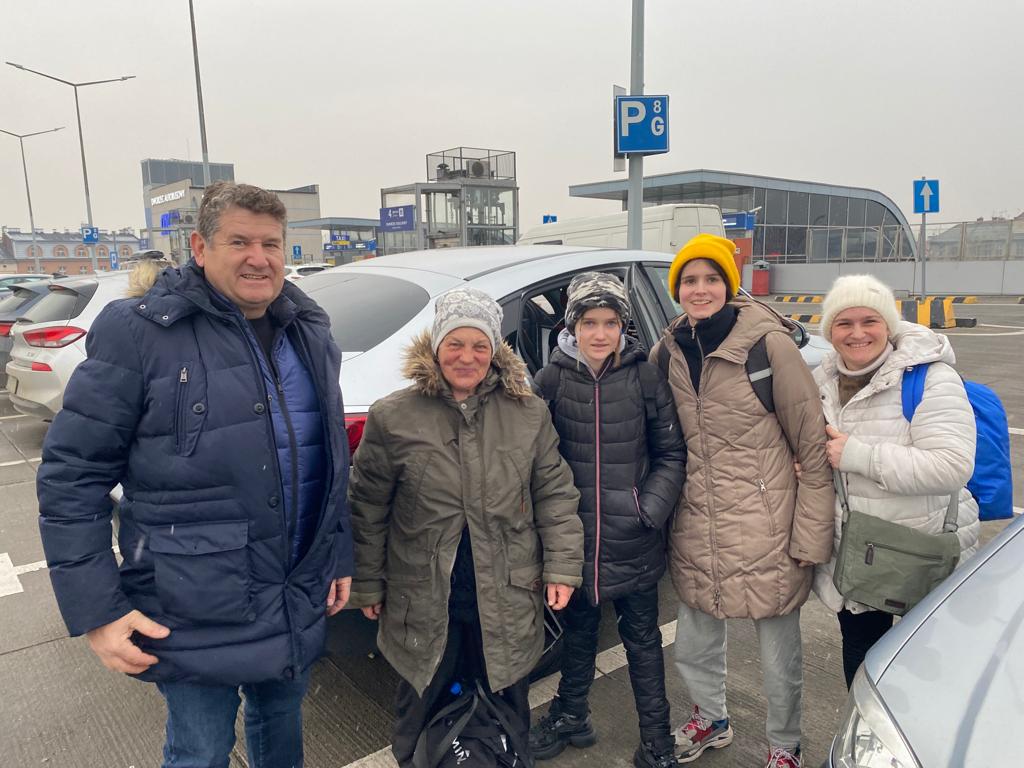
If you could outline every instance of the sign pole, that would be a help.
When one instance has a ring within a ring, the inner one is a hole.
[[[633,153],[629,155],[628,167],[629,179],[627,205],[627,248],[639,250],[642,246],[643,169],[643,154]],[[644,90],[644,0],[632,0],[631,74],[630,95],[637,96],[642,95]]]
[[[922,274],[921,281],[921,298],[923,299],[927,296],[926,287],[927,241],[926,236],[926,213],[921,213],[920,240],[920,250],[921,270]]]

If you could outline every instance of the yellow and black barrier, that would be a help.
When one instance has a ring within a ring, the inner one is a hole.
[[[821,314],[790,314],[783,316],[802,323],[820,324],[821,320]]]
[[[896,300],[897,310],[904,320],[921,324],[934,329],[945,329],[957,327],[956,321],[953,309],[954,297],[928,297],[924,299],[912,299]]]
[[[953,303],[972,304],[978,303],[977,296],[966,295],[968,296],[961,295],[945,297],[951,299]]]
[[[778,295],[774,297],[776,302],[793,303],[821,303],[824,297],[817,295]]]

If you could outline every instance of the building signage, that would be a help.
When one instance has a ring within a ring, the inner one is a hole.
[[[406,206],[386,207],[380,208],[380,227],[385,231],[412,231],[415,227],[415,205],[408,205]]]
[[[182,189],[151,198],[151,206],[156,206],[164,203],[181,199],[185,197],[186,192]]]
[[[744,212],[723,214],[723,223],[725,229],[753,230],[755,227],[756,214]]]
[[[634,96],[628,95],[615,97],[615,124],[616,152],[622,154],[653,154],[669,152],[668,95],[648,96]]]

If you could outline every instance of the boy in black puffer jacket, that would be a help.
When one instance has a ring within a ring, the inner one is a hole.
[[[621,282],[614,275],[587,271],[570,282],[564,329],[550,363],[536,377],[537,386],[551,407],[561,453],[571,467],[581,497],[579,508],[585,535],[584,589],[577,590],[561,617],[565,629],[563,657],[558,694],[547,713],[530,732],[531,749],[536,759],[552,759],[569,744],[583,748],[597,742],[586,703],[594,675],[601,601],[612,601],[618,617],[618,629],[625,647],[640,726],[641,742],[633,758],[636,768],[669,768],[677,765],[665,689],[661,636],[658,624],[658,582],[666,569],[665,528],[675,509],[685,478],[686,450],[669,387],[661,371],[649,362],[640,344],[623,334],[630,315],[629,301]]]

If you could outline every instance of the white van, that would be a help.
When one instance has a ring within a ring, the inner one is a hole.
[[[721,211],[718,206],[706,204],[668,204],[643,208],[643,226],[642,249],[674,254],[695,235],[703,233],[725,236]],[[611,215],[539,225],[525,232],[516,245],[544,244],[626,248],[628,211]]]

